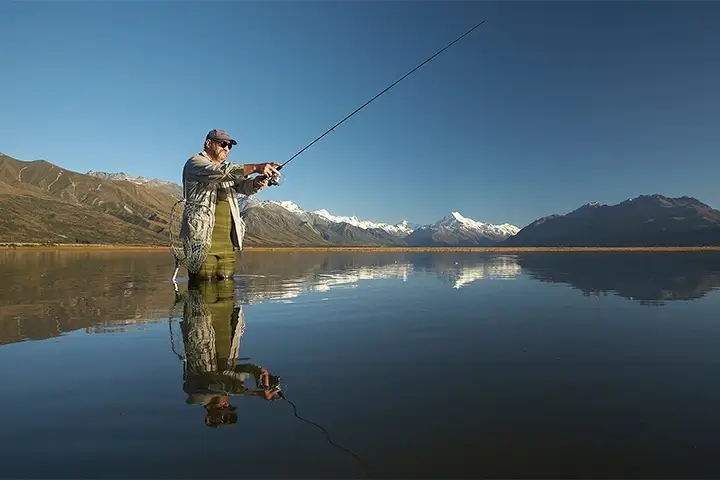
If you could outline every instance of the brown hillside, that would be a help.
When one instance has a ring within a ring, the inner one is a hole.
[[[170,189],[146,185],[139,185],[129,181],[102,179],[64,169],[43,160],[33,161],[22,161],[0,154],[0,206],[5,214],[0,221],[0,242],[113,243],[167,243],[170,211],[177,197]]]

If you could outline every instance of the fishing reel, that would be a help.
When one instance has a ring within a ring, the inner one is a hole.
[[[278,174],[274,174],[270,177],[268,179],[268,186],[276,186],[280,185],[282,181],[279,172]]]
[[[280,380],[281,380],[280,376],[269,374],[268,375],[268,385],[265,389],[275,389],[280,390]]]
[[[274,396],[276,396],[279,398],[284,399],[284,397],[280,383],[280,377],[275,375],[268,374],[268,385],[261,387],[267,392],[272,392]]]
[[[258,180],[263,180],[267,181],[267,186],[276,186],[281,184],[282,183],[282,179],[280,175],[279,174],[275,174],[271,176],[269,176],[261,175],[257,177],[254,177]]]

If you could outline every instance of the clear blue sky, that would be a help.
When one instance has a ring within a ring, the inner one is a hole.
[[[569,211],[591,200],[612,204],[641,194],[690,195],[720,209],[720,2],[523,2],[338,1],[251,2],[85,1],[3,3],[0,7],[0,69],[0,151],[22,160],[45,159],[74,171],[117,171],[180,182],[183,162],[200,149],[207,130],[224,127],[240,141],[229,157],[235,162],[283,161],[414,66],[482,19],[487,23],[409,77],[295,159],[284,170],[285,184],[259,193],[259,199],[290,200],[307,209],[326,208],[333,213],[389,222],[432,222],[454,210],[479,221],[524,225],[542,216]]]

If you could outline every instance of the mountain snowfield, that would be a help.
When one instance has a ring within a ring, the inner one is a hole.
[[[338,223],[344,222],[358,227],[364,229],[377,228],[402,237],[407,235],[413,231],[413,229],[406,220],[395,225],[390,224],[359,220],[356,216],[349,217],[347,216],[338,216],[330,214],[327,210],[323,209],[312,212],[317,215],[331,222]]]
[[[521,230],[517,226],[506,223],[498,225],[485,223],[481,222],[465,217],[458,212],[453,212],[432,225],[434,227],[441,229],[445,228],[450,229],[464,228],[471,231],[476,231],[486,235],[501,237],[508,237],[516,234]]]
[[[270,200],[258,202],[258,206],[273,204],[281,207],[305,220],[310,212],[330,222],[337,223],[347,223],[362,229],[380,229],[402,238],[408,236],[414,231],[420,229],[428,229],[446,231],[466,230],[473,233],[495,238],[506,238],[514,235],[521,229],[513,225],[507,223],[499,225],[485,223],[468,218],[457,212],[453,212],[449,215],[432,224],[423,226],[403,221],[397,224],[391,224],[358,219],[356,216],[342,216],[332,214],[325,209],[316,210],[311,212],[303,209],[291,201],[276,201]]]

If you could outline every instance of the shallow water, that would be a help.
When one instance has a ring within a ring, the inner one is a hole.
[[[532,253],[513,255],[454,253],[245,254],[240,260],[234,282],[191,287],[180,277],[177,296],[170,281],[174,265],[167,253],[0,252],[0,381],[0,476],[5,477],[459,477],[717,477],[720,465],[715,456],[720,425],[718,375],[720,253]],[[225,391],[241,392],[243,386],[249,390],[229,398],[236,411],[217,410],[230,425],[208,429],[204,403]],[[268,401],[256,391],[253,366],[261,366],[279,377],[285,400]],[[211,365],[220,365],[226,376],[207,374]]]

